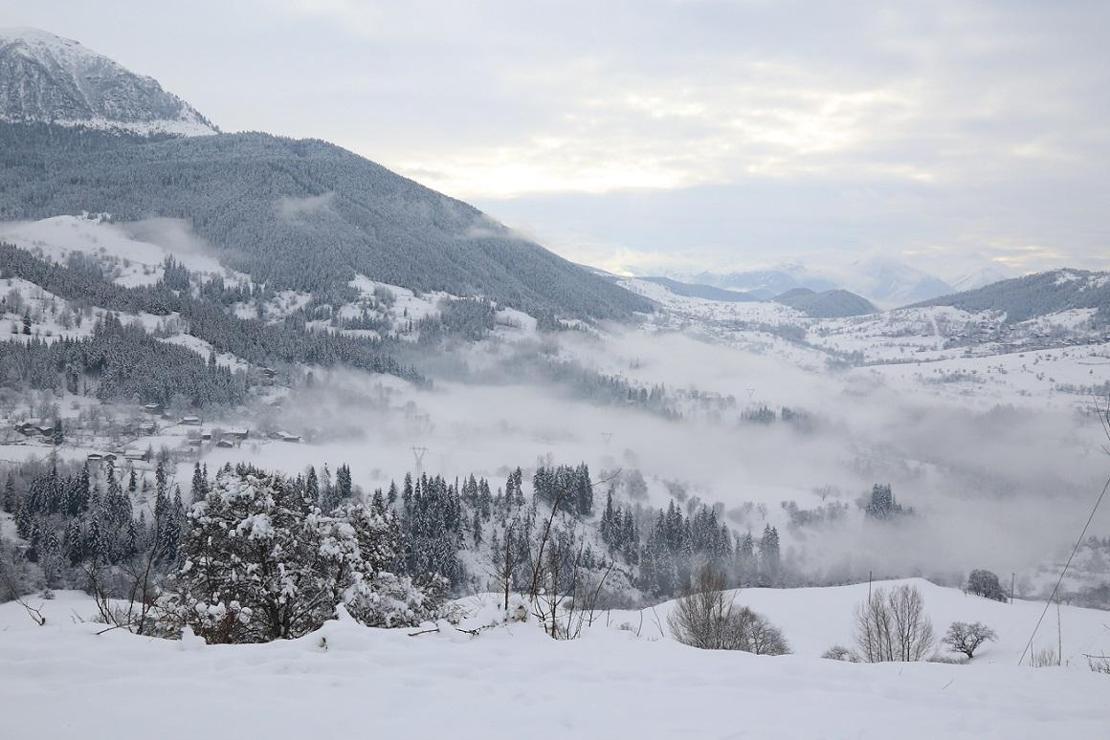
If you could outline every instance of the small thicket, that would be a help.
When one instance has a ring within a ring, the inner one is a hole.
[[[866,662],[919,661],[927,657],[935,644],[935,634],[932,625],[925,612],[924,601],[919,589],[914,586],[904,585],[891,589],[877,588],[869,598],[856,607],[856,641],[860,659]]]
[[[746,607],[736,607],[732,595],[725,591],[725,578],[720,572],[703,567],[697,574],[689,592],[677,601],[668,619],[671,634],[678,642],[704,649],[737,650],[764,655],[781,655],[791,652],[784,635],[763,616]]]

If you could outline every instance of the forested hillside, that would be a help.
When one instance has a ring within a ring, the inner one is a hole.
[[[920,306],[947,305],[970,311],[993,310],[1005,312],[1007,322],[1020,322],[1043,315],[1071,309],[1097,309],[1094,316],[1101,324],[1110,324],[1110,274],[1080,270],[1068,269],[1040,273],[994,283],[978,289],[938,298],[915,305]]]
[[[619,318],[650,309],[650,303],[518,236],[465,203],[441,195],[339,147],[316,140],[292,140],[256,133],[184,138],[137,138],[46,126],[0,125],[0,221],[86,212],[107,212],[120,221],[158,216],[188,219],[197,233],[218,249],[226,263],[268,286],[317,292],[345,284],[357,274],[423,291],[442,290],[458,295],[477,294],[533,314],[570,317]]]

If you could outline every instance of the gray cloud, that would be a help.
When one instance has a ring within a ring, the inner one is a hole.
[[[318,214],[331,212],[335,194],[333,190],[316,196],[296,197],[282,197],[275,203],[276,211],[281,218],[288,220],[298,220],[307,218]]]

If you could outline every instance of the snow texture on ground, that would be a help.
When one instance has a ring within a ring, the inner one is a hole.
[[[701,651],[644,633],[595,626],[579,641],[553,642],[530,623],[488,630],[473,638],[452,631],[409,638],[407,630],[370,630],[348,620],[335,621],[299,640],[255,646],[210,646],[137,637],[118,631],[95,635],[104,625],[78,621],[94,612],[92,601],[80,594],[62,593],[46,604],[47,626],[35,626],[16,603],[0,606],[0,699],[5,737],[108,739],[143,738],[326,738],[353,737],[529,739],[558,738],[1105,738],[1110,727],[1109,678],[1083,670],[1019,668],[1010,660],[961,666],[928,663],[863,665],[822,660],[805,653],[773,658],[734,652]],[[825,606],[840,608],[853,601],[860,587],[774,592],[797,621],[788,625],[781,610],[761,603],[802,644],[801,623],[825,630]],[[1010,606],[1025,617],[1036,604]],[[932,607],[936,594],[929,588],[925,602]]]

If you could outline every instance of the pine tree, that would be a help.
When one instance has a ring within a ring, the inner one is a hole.
[[[588,516],[592,513],[593,507],[593,487],[588,467],[584,462],[575,471],[575,504],[577,513],[581,516]]]
[[[204,500],[207,494],[207,482],[199,463],[195,463],[191,486],[191,501],[194,503]]]
[[[85,543],[79,520],[75,518],[69,521],[66,528],[63,539],[63,549],[72,566],[76,566],[86,559],[86,554]]]
[[[414,500],[414,491],[413,480],[411,474],[406,473],[403,484],[402,495],[402,501],[403,509],[406,519],[411,516]]]
[[[320,501],[320,490],[319,483],[316,471],[314,467],[310,466],[307,472],[305,486],[305,493],[309,500],[318,505]]]
[[[7,513],[14,513],[16,509],[16,494],[13,476],[9,474],[6,479],[3,491],[2,499],[0,499],[0,508]]]
[[[779,536],[776,528],[766,525],[759,543],[759,550],[761,570],[761,579],[764,585],[778,585],[780,573],[780,555]]]
[[[353,496],[353,489],[350,469],[348,465],[344,464],[337,469],[336,478],[336,505],[342,505],[352,500]]]
[[[482,544],[483,538],[482,526],[480,512],[475,511],[473,518],[472,526],[474,542],[476,546],[480,546]]]
[[[613,492],[611,487],[607,493],[606,506],[600,522],[600,535],[603,542],[610,547],[611,550],[619,550],[621,545],[620,540],[620,530],[616,520],[618,515],[614,512],[613,501]]]

